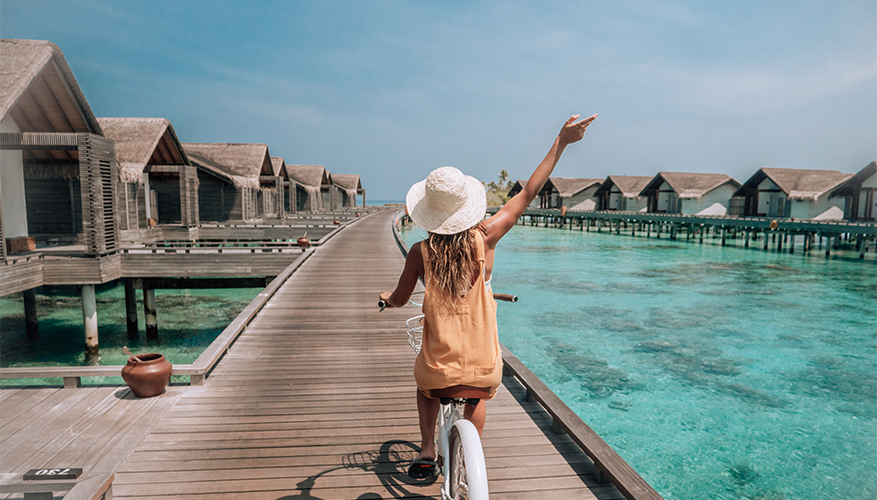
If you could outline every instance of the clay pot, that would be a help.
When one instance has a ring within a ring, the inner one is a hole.
[[[297,239],[297,243],[300,247],[304,248],[309,246],[309,239],[305,237],[301,237]]]
[[[136,361],[133,357],[128,359],[127,365],[121,369],[121,375],[124,381],[135,395],[142,398],[152,397],[161,394],[169,384],[172,371],[172,365],[162,354],[152,353],[136,355],[141,361]]]

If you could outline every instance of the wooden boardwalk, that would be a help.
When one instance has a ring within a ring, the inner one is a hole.
[[[418,313],[414,308],[377,310],[377,293],[394,287],[403,262],[390,230],[393,212],[381,212],[355,222],[324,244],[277,292],[202,386],[172,387],[166,395],[148,400],[164,406],[151,412],[148,436],[144,428],[124,439],[138,444],[114,451],[114,456],[128,455],[115,469],[114,498],[209,499],[330,499],[433,498],[438,496],[438,483],[414,482],[404,473],[419,440],[412,369],[415,356],[405,339],[403,320]],[[525,402],[523,389],[510,378],[489,406],[484,441],[492,499],[623,498],[612,485],[596,483],[591,462],[565,435],[552,432],[550,418],[537,404]],[[72,405],[67,420],[57,425],[72,425],[77,419]],[[100,408],[80,404],[78,412],[100,412]],[[7,410],[3,404],[3,438],[6,442]],[[74,395],[92,389],[52,390]],[[97,456],[102,451],[93,443],[88,450]],[[96,403],[109,396],[93,396]],[[22,436],[18,448],[27,446]]]

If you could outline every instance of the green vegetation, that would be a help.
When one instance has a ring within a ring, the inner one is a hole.
[[[492,181],[484,184],[487,189],[487,206],[502,206],[509,200],[508,192],[515,183],[509,179],[509,174],[506,169],[502,169],[499,174],[498,181],[500,182]]]

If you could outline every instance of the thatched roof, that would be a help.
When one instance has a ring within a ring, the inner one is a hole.
[[[332,180],[334,184],[342,189],[349,191],[357,191],[362,189],[360,178],[359,174],[332,174]]]
[[[102,135],[102,131],[60,48],[51,42],[39,40],[0,39],[0,120],[10,114],[23,132],[84,132]]]
[[[121,180],[128,183],[141,182],[143,170],[149,165],[188,165],[188,160],[169,120],[162,118],[97,118],[105,135],[115,141],[115,153],[120,169]]]
[[[625,176],[611,175],[606,178],[595,194],[598,195],[610,190],[614,185],[621,192],[623,197],[628,198],[635,198],[640,196],[640,194],[653,178],[648,176]]]
[[[184,143],[182,145],[192,164],[204,168],[231,180],[236,187],[247,187],[260,188],[259,175],[272,176],[273,172],[267,144],[253,143]]]
[[[556,177],[550,177],[543,188],[543,190],[551,190],[552,187],[557,190],[559,196],[565,198],[571,197],[590,187],[595,185],[599,187],[603,179],[578,178]]]
[[[857,173],[845,181],[837,185],[834,190],[833,189],[829,196],[845,196],[852,195],[854,190],[861,187],[862,183],[869,178],[877,173],[877,161],[872,161]]]
[[[288,175],[284,158],[280,157],[271,157],[272,171],[274,176],[279,176],[286,180],[288,179]]]
[[[325,184],[330,184],[330,179],[329,172],[323,165],[287,165],[287,172],[290,178],[303,186],[315,187],[319,189]]]
[[[646,186],[640,193],[640,196],[646,195],[647,191],[656,190],[661,186],[663,182],[667,182],[676,193],[679,198],[697,199],[719,187],[729,183],[736,189],[740,187],[740,183],[726,174],[696,173],[659,172]]]
[[[761,168],[740,187],[734,196],[744,196],[744,191],[755,189],[766,178],[771,180],[789,199],[808,200],[815,200],[828,191],[833,189],[843,182],[850,178],[854,174],[847,174],[834,170],[815,170],[780,168]]]
[[[517,180],[510,189],[507,196],[512,197],[518,193],[522,191],[524,187],[526,187],[528,180]]]
[[[349,197],[355,198],[357,194],[362,192],[362,188],[359,174],[332,174],[332,181],[335,186],[345,191]]]

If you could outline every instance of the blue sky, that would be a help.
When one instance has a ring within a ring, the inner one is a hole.
[[[873,0],[815,1],[532,1],[326,1],[240,2],[198,1],[0,0],[0,37],[46,39],[61,47],[96,116],[168,117],[182,142],[262,142],[288,163],[323,164],[334,173],[359,173],[370,199],[403,199],[408,187],[439,166],[452,165],[487,182],[504,168],[515,178],[526,178],[544,155],[564,120],[574,113],[600,115],[581,143],[568,149],[554,174],[558,176],[603,178],[609,175],[653,175],[659,171],[723,172],[743,182],[762,166],[829,169],[855,172],[877,157],[877,4]]]

